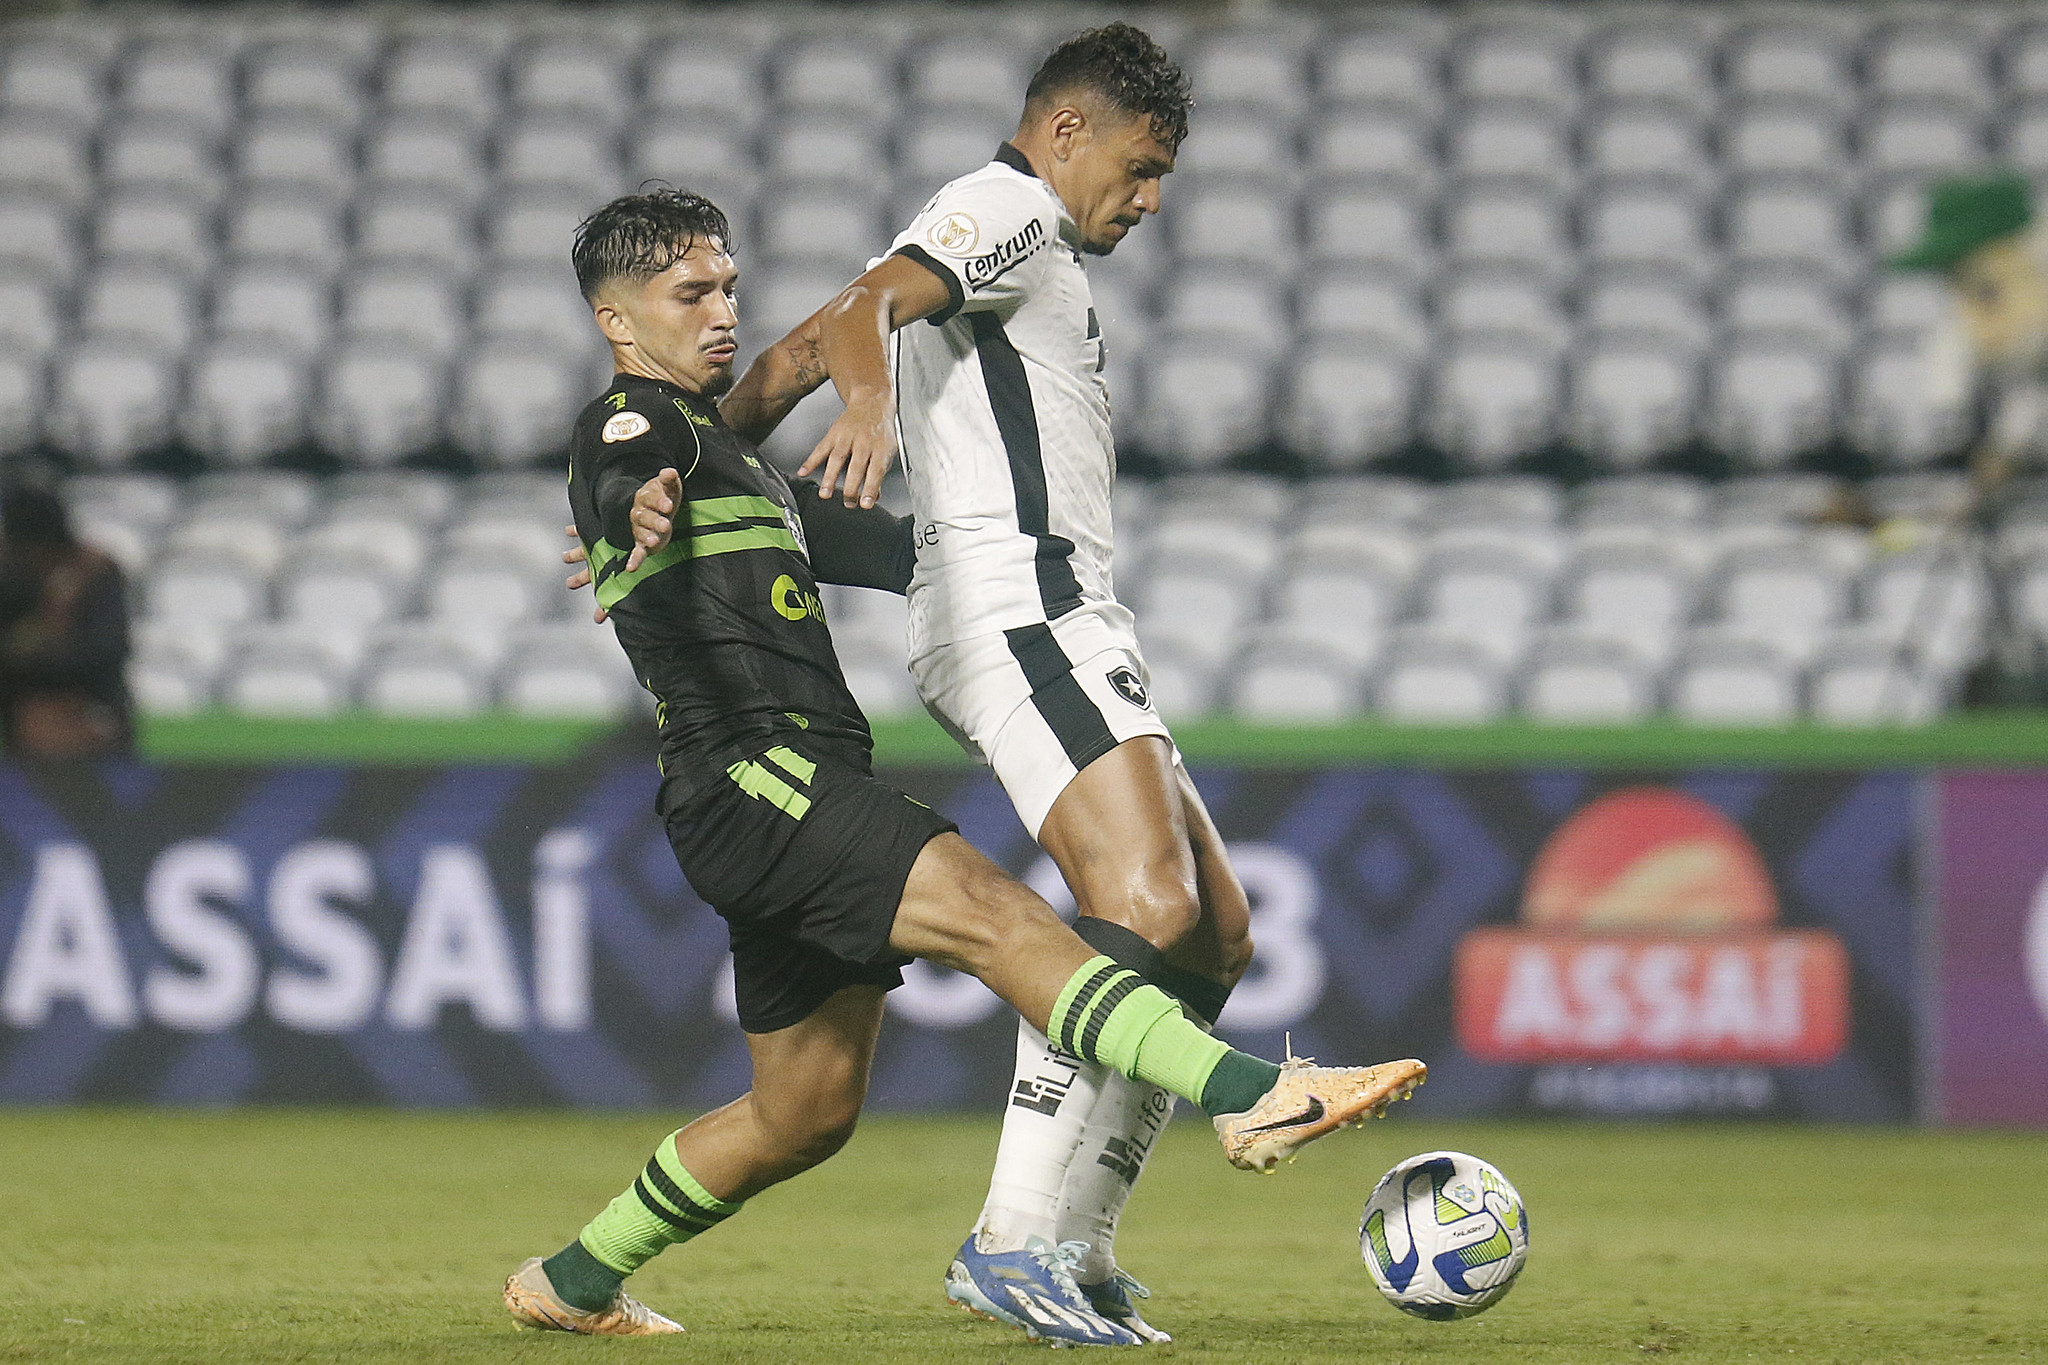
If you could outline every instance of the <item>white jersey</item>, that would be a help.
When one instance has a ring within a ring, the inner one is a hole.
[[[994,162],[943,187],[890,248],[937,273],[952,296],[942,313],[893,333],[892,350],[903,465],[913,501],[918,539],[916,571],[909,591],[912,658],[938,645],[1060,619],[1084,605],[1115,609],[1111,568],[1111,500],[1115,468],[1102,345],[1073,219],[1020,153],[1005,143]]]

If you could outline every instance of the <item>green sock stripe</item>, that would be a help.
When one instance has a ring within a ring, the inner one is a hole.
[[[675,1147],[675,1134],[671,1134],[658,1148],[650,1165],[656,1165],[673,1182],[688,1201],[717,1220],[723,1220],[739,1210],[746,1201],[724,1201],[710,1194],[683,1165]]]
[[[706,1230],[713,1224],[693,1219],[664,1205],[649,1189],[643,1176],[635,1180],[632,1189],[646,1209],[678,1232],[691,1237]]]
[[[655,1161],[651,1160],[640,1178],[647,1187],[657,1192],[668,1209],[679,1216],[708,1228],[730,1215],[717,1213],[704,1208],[686,1194]]]
[[[1056,999],[1049,1022],[1048,1036],[1053,1043],[1069,1053],[1075,1050],[1073,1028],[1078,1004],[1090,997],[1122,970],[1108,957],[1091,958],[1077,971]]]
[[[1147,983],[1134,973],[1127,973],[1100,994],[1090,1008],[1090,1012],[1082,1030],[1078,1054],[1094,1060],[1097,1043],[1112,1013],[1132,992]]]

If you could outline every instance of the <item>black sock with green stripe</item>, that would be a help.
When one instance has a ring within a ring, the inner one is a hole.
[[[1169,963],[1165,954],[1136,932],[1106,919],[1084,915],[1076,918],[1072,926],[1076,934],[1097,952],[1134,971],[1181,1002],[1211,1027],[1215,1024],[1230,996],[1230,987]]]
[[[1240,1112],[1251,1107],[1279,1078],[1279,1066],[1229,1048],[1188,1018],[1174,998],[1105,955],[1090,959],[1072,977],[1056,999],[1045,1033],[1053,1044],[1084,1060],[1106,1064],[1130,1077],[1156,1085],[1196,1103],[1211,1114]]]
[[[672,1134],[663,1140],[640,1176],[583,1229],[577,1240],[542,1263],[551,1284],[562,1300],[582,1311],[598,1311],[611,1302],[624,1279],[665,1248],[703,1233],[737,1212],[743,1204],[715,1199],[682,1166]]]

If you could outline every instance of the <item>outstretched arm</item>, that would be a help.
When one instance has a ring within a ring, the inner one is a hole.
[[[819,497],[840,493],[847,506],[874,507],[882,481],[895,459],[894,396],[887,358],[887,339],[890,332],[958,305],[945,281],[931,269],[901,254],[889,257],[855,280],[810,318],[758,358],[720,406],[727,422],[748,439],[759,441],[807,394],[830,377],[847,407],[797,472],[802,477],[821,470]]]

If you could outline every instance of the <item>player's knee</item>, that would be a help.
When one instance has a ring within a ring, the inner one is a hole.
[[[773,1163],[785,1178],[823,1163],[843,1148],[856,1130],[860,1109],[860,1098],[840,1095],[819,1095],[812,1103],[772,1116],[766,1126]]]
[[[1199,894],[1192,878],[1163,870],[1140,878],[1122,899],[1122,917],[1110,915],[1162,951],[1170,950],[1195,929],[1201,915]]]

